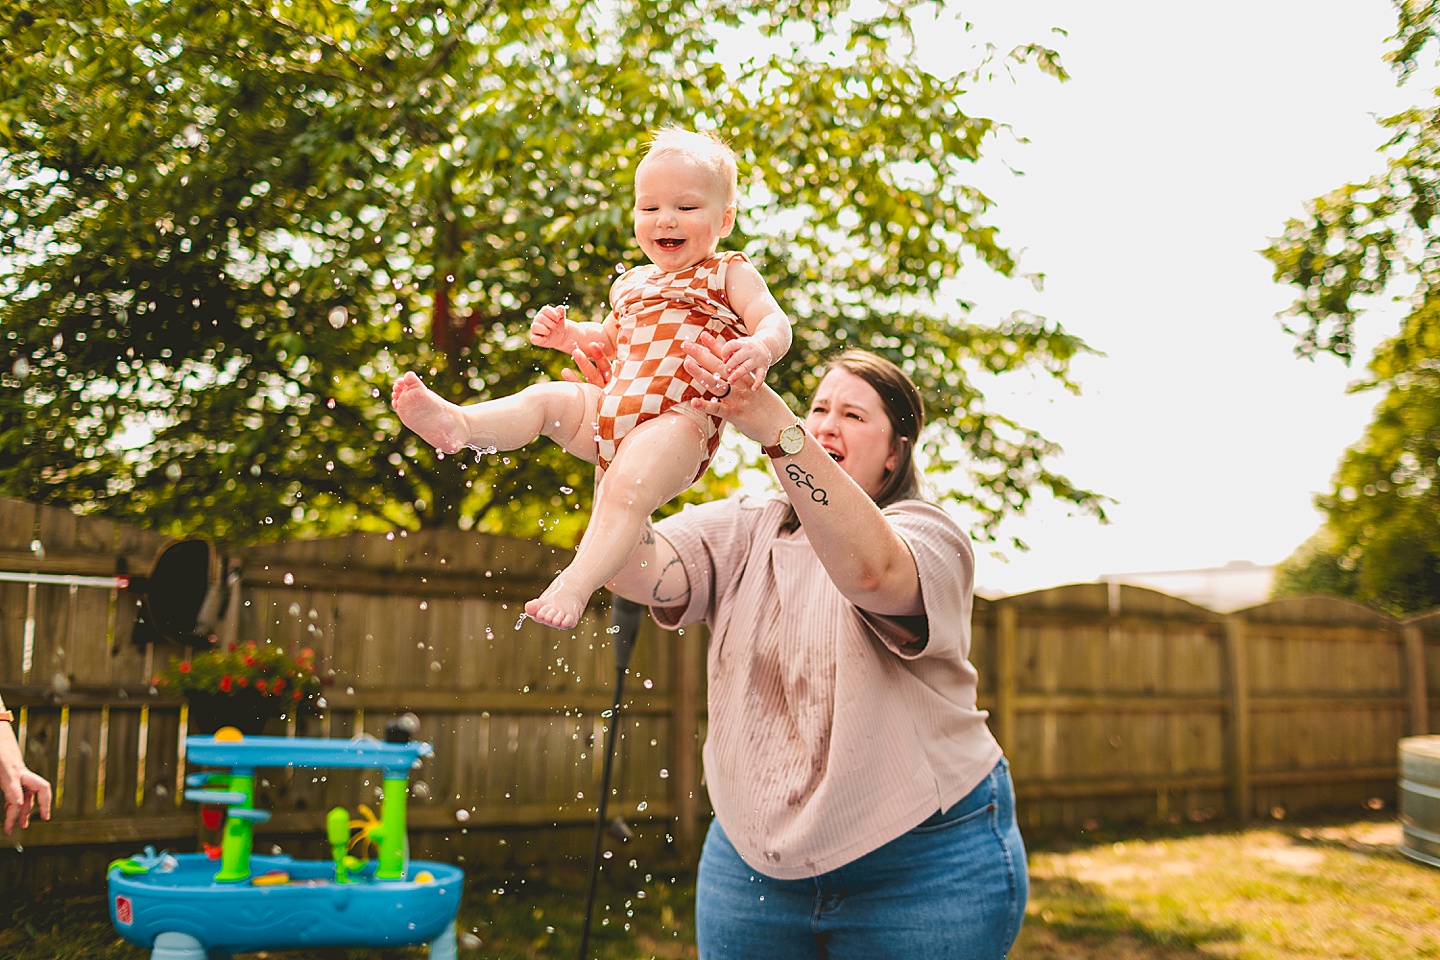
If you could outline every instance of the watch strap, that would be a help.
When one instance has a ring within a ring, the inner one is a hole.
[[[14,724],[15,722],[14,712],[8,709],[4,709],[0,711],[0,722],[8,722]]]
[[[762,446],[762,451],[771,459],[794,455],[783,448],[784,434],[798,427],[801,432],[801,446],[793,453],[797,453],[803,448],[805,428],[803,422],[798,421],[784,428],[781,432],[780,438],[775,445]]]

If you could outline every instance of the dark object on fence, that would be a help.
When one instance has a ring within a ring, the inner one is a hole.
[[[387,721],[384,727],[384,741],[388,743],[410,743],[420,731],[420,719],[413,713],[407,712]]]
[[[1399,815],[1402,826],[1401,853],[1410,858],[1440,868],[1440,736],[1406,737],[1399,742]]]
[[[149,575],[130,577],[129,590],[138,595],[133,642],[143,644],[164,640],[194,647],[207,647],[214,643],[214,634],[223,613],[225,594],[216,553],[210,542],[202,538],[188,538],[169,542],[158,552]]]
[[[642,612],[641,604],[612,595],[612,623],[616,664],[616,678],[607,734],[600,792],[579,954],[579,960],[588,960],[588,941],[591,927],[603,837],[606,827],[605,815],[610,788],[617,735],[619,730],[624,680],[637,638]],[[624,841],[633,836],[623,821],[617,818],[619,830],[612,823],[612,831]]]

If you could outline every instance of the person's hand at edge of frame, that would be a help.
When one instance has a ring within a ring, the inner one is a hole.
[[[50,820],[53,794],[50,782],[31,771],[24,765],[13,730],[9,730],[9,724],[0,723],[0,757],[0,789],[3,793],[5,809],[4,832],[9,837],[17,826],[23,830],[29,826],[32,812],[37,809],[42,820]]]

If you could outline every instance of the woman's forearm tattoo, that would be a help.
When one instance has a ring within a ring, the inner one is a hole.
[[[815,502],[828,506],[828,499],[826,491],[822,488],[815,487],[813,483],[813,475],[792,463],[786,466],[786,472],[790,479],[798,486],[810,490],[810,497]]]

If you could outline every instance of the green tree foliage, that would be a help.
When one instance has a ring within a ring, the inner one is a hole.
[[[1265,254],[1275,265],[1275,278],[1300,286],[1302,293],[1289,312],[1301,356],[1329,352],[1349,361],[1354,353],[1353,328],[1367,297],[1381,295],[1399,277],[1414,282],[1410,311],[1397,334],[1380,345],[1368,364],[1368,377],[1351,389],[1380,391],[1382,398],[1363,437],[1342,455],[1330,492],[1316,500],[1327,519],[1321,532],[1282,564],[1276,592],[1323,592],[1356,598],[1399,614],[1440,605],[1440,381],[1440,191],[1440,91],[1434,91],[1435,103],[1384,119],[1386,171],[1363,183],[1349,184],[1309,203],[1306,217],[1292,220]],[[1434,54],[1440,19],[1440,3],[1396,0],[1400,23],[1389,59],[1403,83],[1415,73],[1421,57]]]
[[[0,414],[0,492],[241,542],[370,527],[461,525],[573,543],[588,511],[591,468],[545,443],[508,456],[440,458],[399,424],[386,403],[393,379],[411,369],[456,402],[507,394],[563,369],[563,356],[528,346],[528,317],[543,303],[566,302],[575,317],[599,318],[617,266],[639,262],[629,223],[631,173],[648,130],[669,121],[718,129],[740,151],[745,202],[736,236],[797,322],[797,346],[771,377],[792,399],[807,394],[817,357],[859,343],[887,353],[915,375],[938,424],[930,449],[962,445],[965,462],[936,464],[969,478],[950,493],[972,509],[982,539],[1040,490],[1099,515],[1102,500],[1049,468],[1054,444],[985,406],[982,375],[1036,369],[1071,387],[1068,364],[1086,346],[1055,323],[1020,315],[982,326],[935,293],[964,263],[1010,275],[1015,263],[987,219],[989,202],[966,174],[1000,124],[962,112],[963,92],[979,72],[1025,65],[1064,77],[1052,50],[1028,45],[946,81],[917,70],[909,53],[911,1],[876,5],[868,20],[829,0],[639,0],[602,3],[412,0],[376,5],[320,0],[0,0]],[[778,55],[726,67],[715,57],[715,33],[744,23],[791,42]],[[711,478],[701,495],[723,490],[735,477]]]

